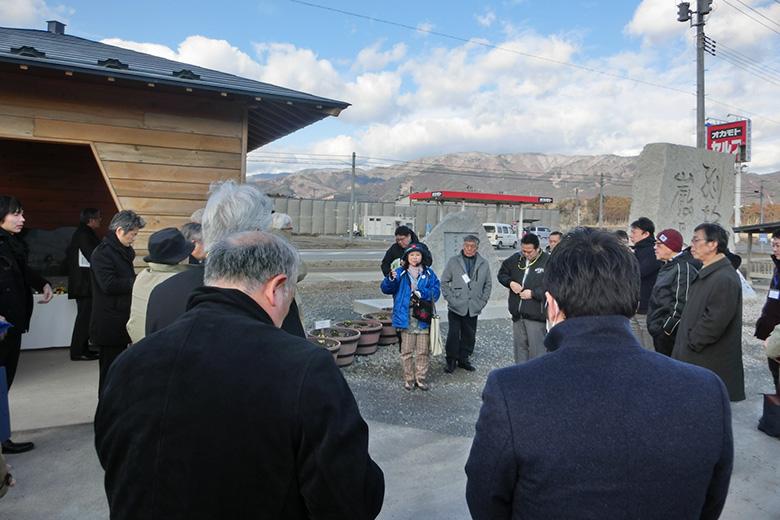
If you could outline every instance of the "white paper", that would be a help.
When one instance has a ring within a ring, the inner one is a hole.
[[[770,290],[769,293],[769,298],[772,299],[780,299],[780,290]]]
[[[320,321],[315,321],[315,329],[319,329],[328,328],[331,326],[331,320],[318,320]]]
[[[463,273],[462,276],[463,281],[467,284],[471,281],[469,275],[465,273]]]
[[[90,263],[80,249],[78,251],[79,256],[78,260],[80,269],[81,268],[88,268],[90,267]]]

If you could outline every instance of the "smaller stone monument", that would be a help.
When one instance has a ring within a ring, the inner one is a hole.
[[[462,249],[463,239],[466,235],[476,235],[480,240],[478,252],[488,262],[491,272],[492,291],[490,300],[506,300],[508,296],[508,290],[499,284],[496,277],[501,264],[492,246],[482,225],[482,219],[473,211],[462,211],[447,214],[432,230],[423,241],[428,247],[433,257],[433,268],[437,276],[441,276],[448,260],[453,256],[459,254]]]

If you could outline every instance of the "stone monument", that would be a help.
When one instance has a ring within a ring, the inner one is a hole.
[[[696,226],[705,222],[720,223],[729,233],[731,247],[734,243],[731,228],[733,220],[735,180],[733,155],[686,146],[663,143],[653,143],[645,146],[637,162],[637,171],[633,179],[632,200],[629,223],[643,216],[650,218],[654,223],[657,231],[668,228],[677,229],[682,235],[687,245]]]
[[[496,277],[501,264],[492,246],[482,225],[482,219],[473,211],[462,211],[448,214],[433,228],[423,241],[428,247],[433,257],[433,268],[436,274],[440,277],[449,258],[460,253],[463,243],[463,238],[470,234],[477,236],[480,240],[478,252],[488,262],[491,272],[492,290],[490,300],[506,300],[508,296],[508,290],[499,284]]]

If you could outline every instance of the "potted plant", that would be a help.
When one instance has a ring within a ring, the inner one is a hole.
[[[359,331],[354,329],[341,327],[336,326],[313,330],[309,331],[309,335],[318,338],[332,338],[340,341],[340,348],[338,352],[336,362],[339,367],[344,367],[352,364],[360,335]]]
[[[320,347],[325,348],[332,354],[334,361],[338,361],[338,353],[340,349],[341,345],[340,341],[334,338],[313,336],[311,335],[307,335],[307,339],[311,342]]]
[[[392,324],[392,311],[383,310],[364,314],[361,316],[365,319],[378,321],[382,323],[383,327],[379,338],[378,345],[391,345],[397,343],[398,339],[396,330]]]
[[[346,327],[360,331],[360,336],[357,347],[356,355],[370,355],[376,352],[379,339],[383,326],[381,322],[374,320],[348,320],[336,323],[336,327]]]

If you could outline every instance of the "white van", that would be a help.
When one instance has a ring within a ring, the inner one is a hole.
[[[489,239],[491,245],[499,249],[505,246],[509,247],[516,248],[518,239],[516,235],[513,231],[511,225],[503,223],[483,223],[483,227]]]

